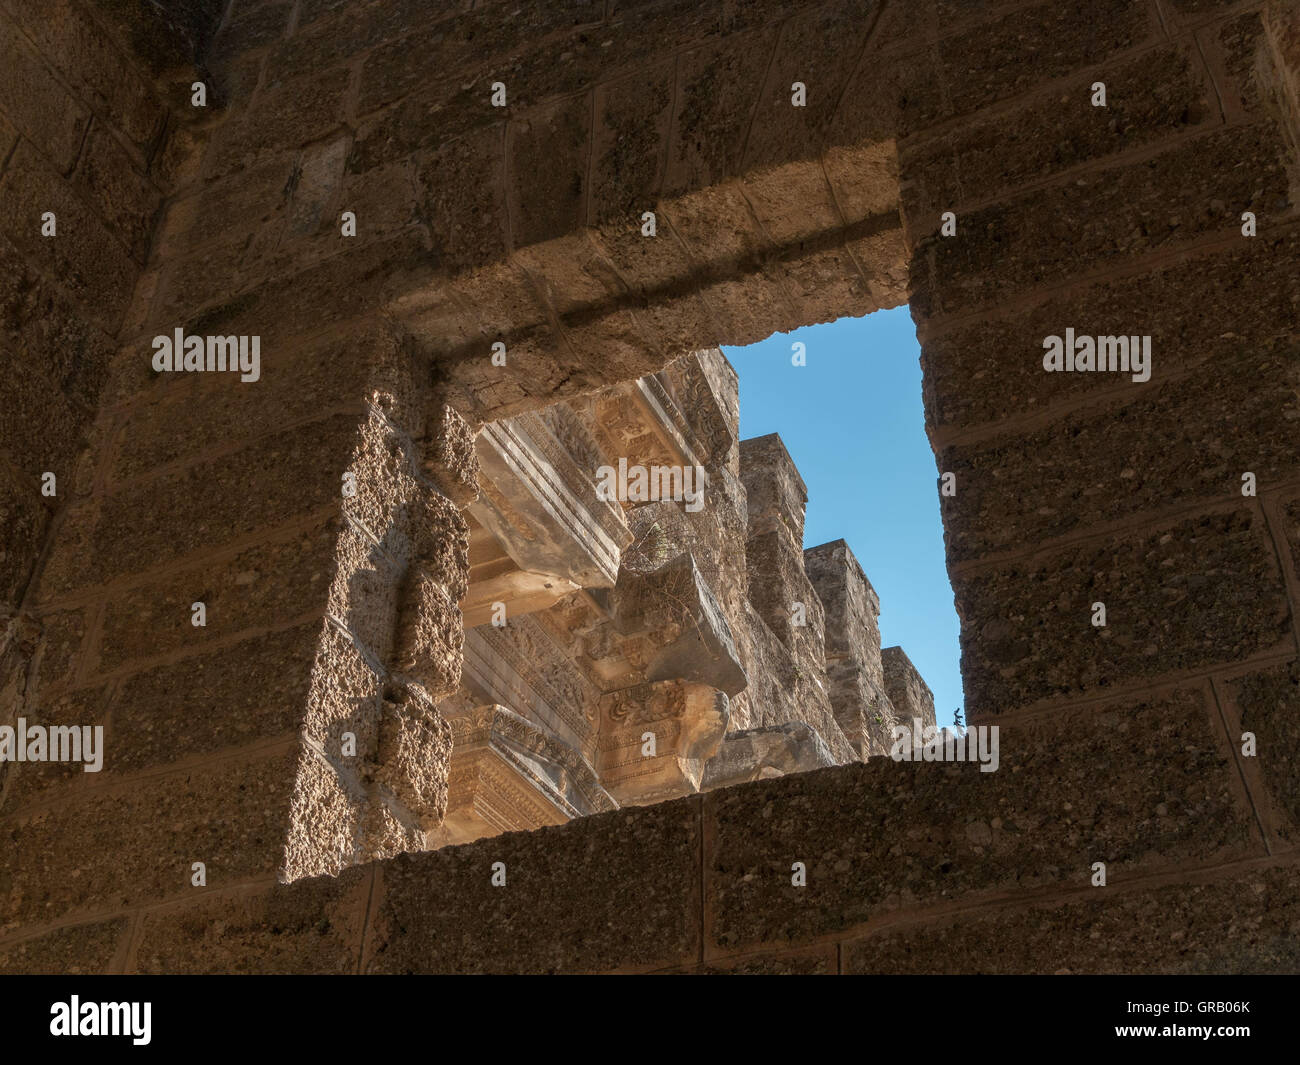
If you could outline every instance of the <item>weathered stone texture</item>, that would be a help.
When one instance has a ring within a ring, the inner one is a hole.
[[[190,969],[190,944],[214,951],[211,968],[290,971],[810,970],[832,965],[817,937],[840,936],[837,969],[1050,971],[1063,938],[1070,971],[1294,968],[1294,664],[1300,548],[1294,434],[1300,22],[1294,0],[1053,0],[1008,4],[958,0],[536,5],[239,1],[0,0],[0,354],[6,364],[0,430],[0,719],[104,721],[110,746],[104,775],[7,769],[1,779],[0,956],[10,969]],[[879,641],[870,586],[846,554],[802,549],[803,486],[776,437],[740,445],[734,376],[708,347],[909,301],[922,337],[928,430],[959,491],[942,502],[970,713],[1007,729],[1000,770],[886,761],[765,779],[824,757],[843,763],[881,753],[891,716],[934,718],[923,682]],[[544,823],[611,805],[592,760],[640,756],[640,732],[602,731],[601,707],[674,709],[653,797],[703,787],[710,753],[728,750],[755,784],[384,862],[337,880],[267,886],[425,847],[451,791],[467,833]],[[707,474],[703,512],[660,501],[598,507],[589,495],[592,458],[634,456]],[[151,372],[151,337],[183,326],[188,333],[261,337],[261,381]],[[1042,339],[1065,330],[1153,337],[1153,380],[1042,372]],[[639,576],[674,594],[689,574],[685,609],[632,621],[615,592],[625,549]],[[529,442],[499,452],[556,472],[550,479],[478,467],[482,440],[526,418]],[[497,705],[456,778],[448,726],[425,700],[444,698],[453,721]],[[457,604],[486,611],[509,597],[511,629],[464,625]],[[1086,895],[1091,861],[1107,861],[1120,891]],[[210,897],[183,899],[196,860],[209,863]],[[1017,920],[1029,930],[1001,961],[986,960]],[[1236,726],[1257,734],[1257,761],[1240,754]],[[185,628],[192,601],[209,605],[209,626]],[[129,958],[118,912],[138,914]],[[206,110],[189,105],[193,80],[211,88]],[[938,235],[943,210],[957,212],[956,237]],[[790,886],[792,862],[807,863],[808,888]],[[1092,81],[1108,83],[1108,106],[1091,107]],[[945,906],[983,910],[944,926]],[[375,888],[369,937],[359,898]],[[490,886],[499,859],[512,887]]]
[[[1271,650],[1292,637],[1290,608],[1277,571],[1276,558],[1261,516],[1246,507],[1234,507],[1155,529],[1126,533],[1012,561],[954,579],[959,614],[963,619],[963,673],[970,719],[1043,700],[1098,691],[1126,680],[1152,680],[1182,671],[1230,663]],[[1096,602],[1106,605],[1105,626],[1093,626]]]
[[[205,862],[210,884],[274,874],[283,856],[282,826],[287,823],[294,757],[274,753],[257,760],[218,764],[180,777],[143,779],[124,789],[83,791],[80,800],[40,806],[4,818],[8,850],[22,859],[0,869],[0,928],[4,933],[80,911],[102,912],[144,900],[157,900],[189,890],[193,861]],[[257,794],[257,803],[230,804],[230,795]],[[213,810],[231,809],[229,817],[214,818]]]
[[[264,887],[261,892],[209,893],[194,901],[152,909],[142,918],[138,944],[134,945],[134,971],[147,974],[246,973],[352,974],[357,970],[366,904],[374,870],[354,868],[334,877],[303,881],[290,889],[280,886]]]
[[[1289,843],[1295,840],[1300,829],[1300,767],[1297,763],[1300,739],[1300,667],[1293,663],[1248,675],[1237,680],[1230,685],[1240,716],[1241,730],[1254,734],[1259,769],[1273,801],[1281,808],[1284,820],[1277,830],[1281,838]],[[1245,743],[1234,736],[1234,743],[1240,748]]]
[[[582,819],[578,833],[544,827],[532,833],[511,833],[475,844],[398,858],[384,865],[382,887],[373,907],[373,942],[364,971],[385,973],[454,972],[532,972],[589,971],[692,960],[698,953],[699,840],[695,798]],[[634,866],[644,871],[636,890],[636,920],[627,920],[628,895],[623,871]],[[503,865],[504,887],[493,886],[494,863]],[[531,929],[547,927],[545,943],[534,938]],[[521,942],[540,947],[521,952]],[[429,884],[439,884],[435,897],[430,895]]]
[[[985,774],[974,764],[901,764],[888,759],[713,792],[704,800],[715,821],[708,882],[712,942],[723,948],[763,942],[796,942],[887,913],[969,897],[1058,885],[1087,886],[1094,860],[1108,863],[1110,882],[1184,861],[1235,858],[1263,851],[1235,791],[1232,769],[1203,694],[1191,689],[1144,703],[1108,706],[1066,722],[1044,718],[1000,732],[999,769]],[[807,888],[791,886],[791,865],[799,860],[807,869]],[[831,802],[847,813],[826,817]],[[1098,772],[1109,782],[1105,789],[1095,786]]]
[[[1152,382],[1134,390],[1133,399],[1150,404],[1147,392],[1170,386],[1188,387],[1187,376],[1199,370],[1191,385],[1211,379],[1209,371],[1222,360],[1247,360],[1252,351],[1282,342],[1300,314],[1300,297],[1286,280],[1288,266],[1300,252],[1300,234],[1293,227],[1262,232],[1258,238],[1159,264],[1136,276],[1102,279],[1042,296],[1031,305],[998,309],[992,318],[957,327],[925,342],[923,395],[933,429],[947,437],[955,430],[1008,422],[1114,388],[1113,374],[1043,374],[1041,341],[1073,325],[1077,332],[1106,336],[1132,334],[1136,328],[1153,339]],[[1179,478],[1167,486],[1177,491],[1183,482]]]
[[[909,725],[914,718],[920,721],[923,728],[936,726],[936,715],[932,693],[901,647],[887,647],[880,651],[884,681],[883,685],[900,723]]]
[[[1300,874],[1293,868],[1258,869],[1211,883],[1169,885],[1111,896],[1107,888],[1059,905],[1010,910],[880,933],[844,945],[844,971],[853,974],[886,973],[978,973],[1113,974],[1132,973],[1139,958],[1142,971],[1157,974],[1193,974],[1294,973],[1300,962],[1295,940]]]
[[[109,920],[66,927],[14,942],[0,949],[0,974],[76,975],[101,973],[111,971],[119,946],[128,926],[127,918],[114,918]]]

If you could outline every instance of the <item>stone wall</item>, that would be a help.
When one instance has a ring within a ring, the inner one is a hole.
[[[114,10],[68,2],[37,26],[20,3],[0,2],[3,231],[10,267],[3,343],[20,364],[4,381],[5,703],[10,718],[105,724],[109,758],[98,777],[28,765],[4,775],[0,950],[14,969],[178,969],[221,929],[220,967],[595,969],[679,966],[800,946],[841,970],[1273,969],[1294,966],[1300,484],[1296,474],[1297,10],[1293,0],[842,0],[702,6],[694,2],[431,5],[404,0],[234,0],[204,51],[212,10],[173,34],[123,36]],[[939,465],[958,489],[941,498],[971,720],[1005,728],[999,772],[879,760],[374,864],[330,880],[268,885],[393,855],[442,815],[448,726],[430,708],[459,685],[473,434],[483,424],[645,375],[681,353],[907,301],[922,341],[927,424]],[[151,372],[151,340],[179,327],[194,335],[260,336],[262,379]],[[1152,378],[1042,372],[1043,338],[1065,332],[1152,336]],[[200,121],[171,127],[191,76],[214,89]],[[493,895],[481,865],[488,856],[524,867]],[[634,885],[642,919],[630,927],[606,917],[625,895]],[[37,494],[44,468],[64,470],[54,502]],[[198,46],[200,68],[178,81],[163,77]],[[58,241],[36,237],[44,209],[59,216]],[[808,888],[789,887],[792,862],[807,861]],[[1089,886],[1097,861],[1109,863],[1108,887]],[[190,626],[193,602],[207,603],[207,627]]]
[[[1247,814],[1227,788],[1199,794],[1195,806],[1172,804],[1157,826],[1146,813],[1197,776],[1228,767],[1203,697],[1189,693],[1152,703],[1128,732],[1113,727],[1129,710],[1116,706],[1079,736],[1063,721],[1021,725],[1004,738],[1005,762],[996,774],[975,767],[872,761],[754,783],[389,860],[287,885],[263,881],[211,890],[202,897],[64,926],[0,946],[0,972],[43,971],[302,973],[538,973],[627,972],[794,974],[879,973],[1288,973],[1299,965],[1300,882],[1293,860],[1259,853]],[[1086,840],[1104,848],[1113,875],[1106,890],[1091,887]],[[1097,763],[1130,782],[1122,791],[1096,788]],[[1081,750],[1092,764],[1059,768],[1065,750]],[[793,886],[795,863],[803,863],[806,887]]]
[[[163,201],[178,179],[190,115],[171,106],[154,70],[117,35],[118,23],[101,6],[68,0],[39,8],[14,0],[0,5],[0,230],[4,360],[10,371],[0,423],[0,622],[7,625],[17,612],[59,503],[88,490],[88,471],[78,469],[78,456],[87,440],[114,346],[125,328],[134,284],[149,256],[154,228]],[[168,28],[150,23],[160,42],[169,40]]]

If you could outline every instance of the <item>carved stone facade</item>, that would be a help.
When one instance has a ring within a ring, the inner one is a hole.
[[[479,498],[470,505],[470,577],[462,608],[467,623],[461,688],[439,707],[453,734],[447,819],[431,838],[435,846],[464,842],[508,830],[529,829],[620,806],[652,803],[711,788],[887,754],[890,727],[915,715],[935,723],[928,689],[899,647],[881,654],[876,594],[843,540],[802,550],[806,487],[778,436],[739,441],[738,377],[717,348],[683,356],[656,374],[535,412],[485,424],[477,432]]]

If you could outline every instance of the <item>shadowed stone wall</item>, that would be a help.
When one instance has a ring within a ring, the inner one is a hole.
[[[0,430],[0,622],[8,623],[17,612],[56,508],[79,489],[78,454],[86,442],[115,345],[126,328],[133,287],[148,259],[162,202],[179,180],[194,111],[170,89],[170,64],[183,61],[188,85],[195,53],[182,28],[165,17],[123,16],[124,4],[84,4],[69,0],[38,6],[15,1],[0,4],[0,204],[2,345],[8,370]],[[132,49],[126,24],[153,42],[146,54]]]
[[[32,235],[91,141],[71,136],[56,161],[25,81],[3,86],[5,233],[43,285],[113,285],[111,298],[18,304],[15,337],[118,309],[96,326],[107,382],[74,415],[91,440],[36,575],[31,547],[6,548],[5,588],[27,589],[5,639],[9,714],[106,726],[109,760],[96,778],[56,766],[9,767],[0,814],[0,952],[13,969],[175,969],[222,924],[220,968],[576,970],[708,966],[870,970],[1294,969],[1297,710],[1300,502],[1296,322],[1297,14],[1294,2],[1135,0],[1092,2],[558,3],[536,14],[506,5],[233,1],[201,61],[215,91],[198,138],[154,192],[164,212],[131,259],[130,217],[79,220],[48,247]],[[446,728],[431,705],[458,685],[470,431],[480,423],[641,375],[683,352],[908,301],[922,341],[927,423],[940,471],[955,473],[956,494],[942,499],[970,717],[1003,728],[1000,770],[883,761],[735,788],[441,852],[393,857],[442,815]],[[152,337],[185,332],[261,337],[261,380],[151,372]],[[1043,339],[1063,333],[1152,336],[1152,378],[1043,371]],[[4,448],[13,505],[43,543],[38,468],[53,460]],[[15,47],[53,80],[65,48],[26,33]],[[633,886],[644,903],[635,927],[609,916]],[[66,250],[100,227],[112,261]],[[57,377],[28,389],[47,404],[81,386]],[[370,862],[335,879],[272,884]],[[490,862],[506,862],[508,887],[490,888]],[[207,889],[190,886],[192,862],[207,863]],[[1108,863],[1108,887],[1090,887],[1093,863]],[[791,887],[791,863],[805,862],[809,886]],[[209,624],[190,626],[190,603],[202,600]]]

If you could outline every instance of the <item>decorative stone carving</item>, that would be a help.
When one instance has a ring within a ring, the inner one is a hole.
[[[876,595],[842,540],[804,553],[801,544],[807,490],[779,436],[739,442],[738,380],[720,351],[696,352],[647,377],[483,427],[477,439],[480,495],[468,512],[469,588],[461,602],[466,622],[463,683],[442,713],[459,721],[446,843],[496,831],[547,824],[616,804],[649,803],[731,783],[886,754],[895,711],[883,683]],[[702,508],[674,498],[606,502],[596,496],[596,470],[624,461],[629,467],[698,467],[707,487]]]
[[[729,700],[725,693],[705,685],[675,680],[644,683],[603,696],[598,766],[602,783],[620,804],[647,804],[699,790],[705,762],[717,751],[729,721]]]
[[[838,764],[827,744],[811,726],[803,722],[791,722],[781,725],[751,729],[729,733],[715,756],[708,762],[701,788],[705,790],[811,770]]]
[[[679,678],[707,684],[734,696],[748,684],[729,627],[714,596],[704,582],[691,554],[685,553],[647,572],[634,572],[625,568],[614,591],[616,624],[623,633],[634,634],[655,629],[668,633],[664,645],[646,666],[647,681]]]
[[[561,595],[578,587],[611,586],[616,579],[621,550],[632,539],[617,505],[597,498],[593,471],[583,470],[541,416],[531,414],[482,427],[476,444],[480,466],[481,498],[469,508],[477,520],[497,537],[521,570],[560,578],[569,583]]]
[[[501,832],[530,829],[616,808],[618,804],[602,787],[584,757],[504,706],[489,703],[449,717],[453,746],[450,767],[446,818],[432,840],[437,846],[460,843]]]
[[[600,693],[594,689],[568,655],[533,618],[524,616],[501,628],[487,625],[468,631],[465,642],[465,681],[484,700],[516,708],[517,712],[577,750],[587,750],[593,741],[597,705]]]

